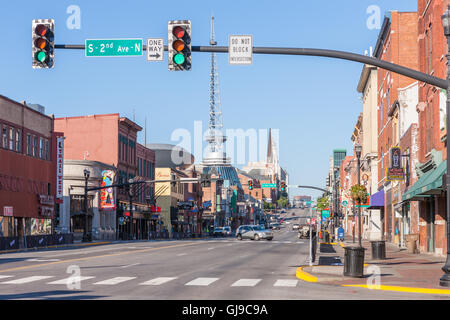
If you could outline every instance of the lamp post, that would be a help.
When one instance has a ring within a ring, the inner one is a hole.
[[[448,51],[446,56],[448,64],[447,77],[447,86],[446,117],[446,123],[447,137],[446,141],[447,151],[447,158],[446,187],[447,194],[446,195],[447,207],[446,205],[447,225],[447,257],[446,262],[442,269],[445,273],[440,279],[440,286],[450,287],[450,172],[449,167],[450,155],[450,151],[448,143],[449,140],[448,135],[448,131],[450,127],[450,51]],[[447,39],[448,48],[450,49],[450,7],[446,7],[448,8],[442,17],[442,22],[445,35]]]
[[[358,142],[355,146],[355,154],[356,152],[357,161],[358,185],[360,185],[360,159],[361,155],[362,147]],[[358,200],[358,235],[359,243],[358,241],[359,247],[362,247],[361,238],[361,202],[359,198]]]
[[[90,170],[84,169],[85,186],[84,191],[84,203],[85,221],[85,225],[82,242],[89,242],[90,240],[90,234],[88,231],[88,224],[89,226],[88,219],[88,182],[90,174]]]

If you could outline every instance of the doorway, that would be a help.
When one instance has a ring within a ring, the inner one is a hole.
[[[435,218],[435,205],[434,196],[431,196],[429,200],[428,198],[426,202],[427,204],[426,206],[427,212],[426,220],[427,224],[427,251],[430,252],[434,252],[435,250],[435,232],[434,228]]]

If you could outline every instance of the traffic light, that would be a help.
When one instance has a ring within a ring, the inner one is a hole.
[[[281,191],[284,192],[286,188],[285,182],[281,182]]]
[[[253,189],[253,181],[252,180],[248,180],[248,189],[251,190]]]
[[[50,68],[54,67],[54,19],[36,19],[32,21],[32,67],[35,69]]]
[[[176,187],[177,181],[176,182],[177,178],[175,173],[172,173],[170,174],[171,178],[171,182],[170,182],[172,187]]]
[[[168,26],[168,65],[170,71],[182,71],[191,69],[191,22],[188,20],[176,20],[174,21],[169,21]]]

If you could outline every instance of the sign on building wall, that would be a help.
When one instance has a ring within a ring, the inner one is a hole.
[[[114,188],[112,187],[110,188],[102,189],[101,191],[100,202],[100,208],[103,210],[115,210],[116,208],[114,196]],[[115,175],[115,172],[111,170],[105,170],[103,171],[102,172],[102,179],[101,186],[109,186],[113,184]]]
[[[63,167],[64,157],[63,153],[64,149],[64,137],[57,137],[56,159],[57,163],[56,165],[57,169],[56,178],[56,199],[61,200],[62,200],[63,194]]]
[[[399,180],[403,180],[405,176],[404,169],[402,166],[402,155],[401,148],[399,147],[391,147],[390,152],[390,161],[388,169],[387,167],[386,179],[389,181]]]

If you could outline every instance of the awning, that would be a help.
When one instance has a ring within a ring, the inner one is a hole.
[[[370,209],[379,209],[384,207],[385,195],[384,189],[381,190],[370,196],[370,206],[367,208]]]
[[[440,194],[442,191],[442,176],[446,173],[447,165],[446,161],[444,161],[436,168],[427,172],[412,186],[409,189],[402,197],[402,201],[406,201],[423,200],[433,194]]]

